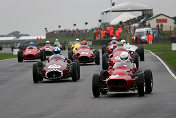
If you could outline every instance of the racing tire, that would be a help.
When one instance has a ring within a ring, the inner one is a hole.
[[[136,68],[139,69],[139,57],[137,53],[135,51],[134,56],[134,63],[136,64]]]
[[[139,74],[137,80],[137,85],[138,95],[140,96],[144,96],[145,95],[144,86],[144,74]]]
[[[100,64],[100,55],[98,49],[95,53],[95,64],[98,65]]]
[[[45,50],[41,50],[40,53],[40,57],[41,61],[45,61],[46,59]]]
[[[145,93],[148,94],[152,93],[153,87],[153,78],[152,71],[150,70],[145,70],[144,72],[145,86]]]
[[[71,49],[71,47],[68,47],[68,53]]]
[[[72,60],[73,62],[73,51],[70,50],[68,53],[68,59]]]
[[[109,58],[109,54],[107,52],[103,54],[106,55],[106,58]]]
[[[0,48],[1,51],[3,49],[1,45]]]
[[[77,59],[72,62],[76,62],[77,63],[78,75],[78,80],[80,80],[80,65],[78,60]]]
[[[23,51],[19,50],[21,51],[18,51],[18,62],[23,62],[24,57],[23,56]]]
[[[144,48],[140,46],[138,49],[138,53],[140,57],[140,60],[143,61],[144,61]]]
[[[44,66],[44,64],[40,61],[36,64],[38,65],[39,73],[41,72]],[[43,79],[42,74],[39,74],[39,79],[37,80],[42,81],[43,81]]]
[[[99,75],[98,74],[94,74],[92,80],[92,88],[93,96],[96,98],[98,98],[100,95],[99,80]]]
[[[104,70],[108,70],[109,66],[107,59],[107,56],[104,54],[103,53],[102,60],[102,69]]]
[[[107,52],[107,46],[105,44],[102,48],[102,55]]]
[[[39,68],[37,63],[35,64],[33,64],[33,81],[34,83],[38,83],[39,81]]]
[[[78,63],[74,62],[72,64],[72,75],[71,73],[72,77],[72,81],[75,82],[78,80],[78,73],[77,64]]]
[[[65,50],[65,45],[63,43],[62,49]]]

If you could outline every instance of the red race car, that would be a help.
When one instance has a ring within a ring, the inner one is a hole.
[[[34,83],[38,83],[39,81],[43,81],[44,78],[50,80],[58,80],[67,78],[71,77],[73,81],[75,81],[79,80],[80,76],[80,71],[79,62],[76,60],[72,62],[72,61],[59,55],[54,55],[51,57],[50,58],[46,64],[44,64],[41,62],[39,62],[35,64],[33,64],[33,81]]]
[[[94,52],[91,47],[90,49],[90,47],[86,45],[83,45],[81,46],[77,49],[73,55],[72,57],[72,53],[69,52],[68,55],[69,59],[71,56],[71,59],[75,60],[79,60],[80,63],[90,63],[95,62],[98,66],[100,63],[100,55],[98,50],[94,50]]]
[[[18,62],[23,62],[23,60],[30,60],[41,59],[41,61],[45,61],[46,57],[45,55],[45,51],[43,50],[41,50],[34,46],[29,46],[24,50],[20,49],[18,52]]]
[[[102,59],[102,69],[104,70],[108,70],[109,66],[113,66],[116,62],[121,62],[120,55],[122,52],[127,52],[129,54],[129,58],[131,61],[132,62],[136,64],[137,69],[139,68],[139,64],[138,57],[139,59],[137,52],[130,52],[126,49],[122,47],[114,49],[112,53],[111,54],[105,53],[103,54]]]
[[[112,53],[115,48],[118,47],[119,42],[115,40],[113,40],[107,45],[109,46],[103,46],[102,49],[102,55],[105,53],[110,53],[108,54]]]
[[[53,55],[54,46],[53,46],[49,44],[51,43],[46,41],[46,45],[43,47],[39,49],[41,50],[45,50],[45,52],[48,60],[49,56]]]
[[[153,80],[152,71],[150,70],[145,70],[143,73],[141,70],[137,70],[133,63],[124,61],[116,63],[113,67],[110,67],[109,71],[102,70],[100,73],[101,74],[95,74],[93,75],[92,84],[92,90],[94,97],[99,97],[101,92],[101,94],[107,94],[107,92],[119,92],[138,91],[138,95],[140,96],[144,96],[146,92],[146,94],[148,94],[152,92],[153,88]]]

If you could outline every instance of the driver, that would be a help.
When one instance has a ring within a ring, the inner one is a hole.
[[[56,39],[54,44],[55,46],[59,46],[59,48],[61,44],[60,43],[58,40],[59,39]]]
[[[116,40],[116,37],[113,37],[112,40]]]
[[[79,39],[77,38],[75,41],[75,43],[79,43]]]
[[[123,47],[124,45],[121,41],[118,43],[118,47]]]
[[[46,45],[50,45],[50,41],[46,41]]]
[[[30,42],[29,45],[30,46],[34,46],[34,42]]]
[[[53,55],[48,59],[51,60],[51,59],[56,57],[60,57],[64,59],[66,58],[61,54],[61,49],[59,47],[55,47],[53,53],[54,51],[54,55]]]
[[[124,44],[126,44],[126,40],[125,41],[124,39],[120,41]]]

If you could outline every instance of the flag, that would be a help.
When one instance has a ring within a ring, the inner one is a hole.
[[[116,4],[116,0],[111,0],[112,6],[115,6]]]

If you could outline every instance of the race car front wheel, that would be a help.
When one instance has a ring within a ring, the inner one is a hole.
[[[99,81],[99,74],[94,74],[92,80],[92,88],[93,96],[95,97],[99,97],[100,95]]]
[[[100,63],[100,55],[98,50],[96,50],[95,55],[95,62],[98,66]]]
[[[76,82],[78,79],[78,69],[77,64],[78,63],[74,62],[72,64],[72,78],[73,82]]]
[[[23,51],[18,51],[18,62],[23,62]]]
[[[37,63],[35,64],[33,64],[33,81],[34,83],[38,83],[39,79],[39,68]]]

